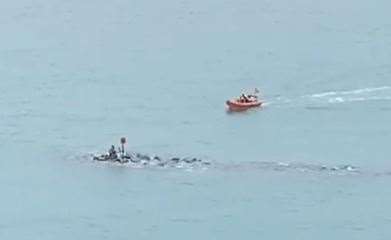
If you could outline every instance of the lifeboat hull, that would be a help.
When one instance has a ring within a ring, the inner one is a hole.
[[[227,100],[226,103],[228,107],[232,110],[245,110],[251,108],[260,107],[262,104],[263,103],[259,101],[247,102],[248,103],[239,102],[235,100]]]

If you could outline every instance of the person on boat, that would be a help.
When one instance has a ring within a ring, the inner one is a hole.
[[[260,92],[257,87],[256,89],[255,87],[254,92],[255,93],[247,95],[249,99],[252,99],[254,101],[258,100],[258,96]]]
[[[259,96],[255,95],[249,94],[251,95],[247,95],[247,96],[249,100],[249,102],[254,102],[258,100],[258,97]]]
[[[113,144],[109,150],[109,158],[112,159],[116,159],[118,157],[117,154],[116,149],[115,151],[115,147]]]
[[[247,103],[250,102],[249,98],[246,94],[242,93],[241,97],[240,95],[239,101],[243,103]]]

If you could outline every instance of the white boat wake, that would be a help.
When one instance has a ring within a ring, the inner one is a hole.
[[[325,105],[346,103],[363,102],[386,101],[391,101],[391,86],[381,86],[379,87],[363,88],[359,89],[334,91],[329,91],[317,93],[308,94],[297,97],[296,98],[292,97],[292,98],[281,96],[274,97],[270,99],[264,106],[277,106],[281,107],[294,105],[299,107],[311,105]]]

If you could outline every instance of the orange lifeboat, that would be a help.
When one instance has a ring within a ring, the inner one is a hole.
[[[226,103],[228,106],[230,110],[245,110],[250,108],[259,107],[262,105],[262,102],[258,100],[254,100],[247,102],[243,102],[237,99],[233,100],[227,100]]]

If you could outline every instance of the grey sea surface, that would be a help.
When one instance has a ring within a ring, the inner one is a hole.
[[[165,2],[115,0],[111,1],[5,0],[0,7],[0,185],[0,239],[34,240],[67,239],[303,239],[357,239],[388,240],[391,236],[391,165],[390,161],[391,119],[391,2],[382,0],[376,2],[357,0],[334,1],[283,0],[198,1],[176,0]],[[104,152],[122,136],[128,137],[128,151],[166,157],[195,157],[211,164],[206,165],[180,164],[167,166],[92,162],[89,154]],[[238,113],[226,112],[225,101],[255,87],[260,88],[265,107]]]

